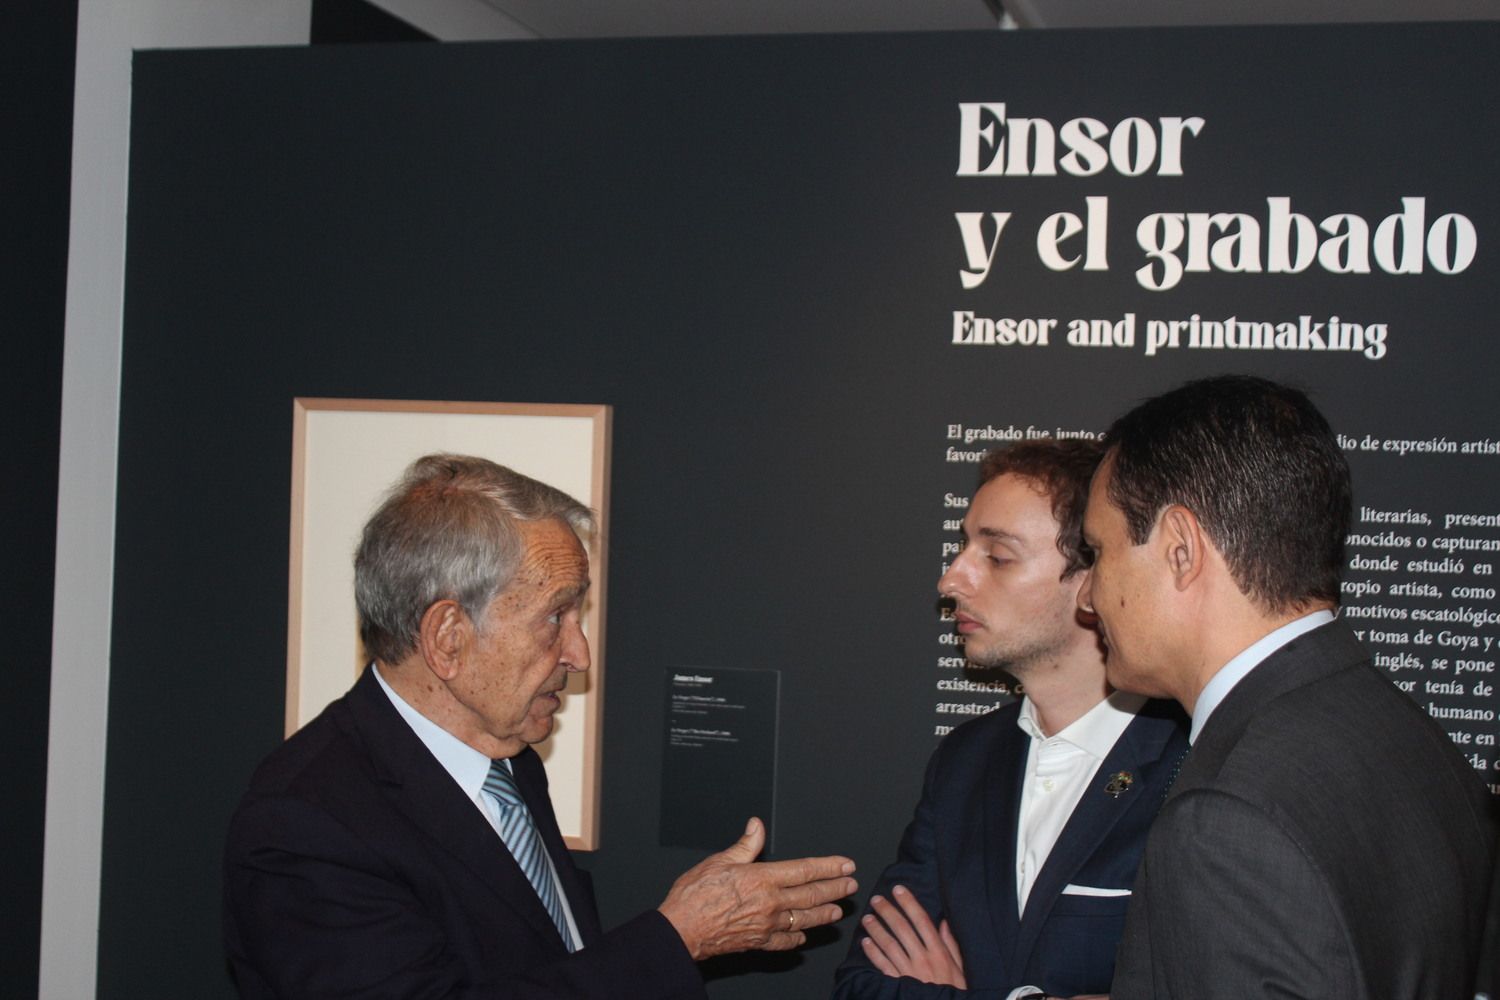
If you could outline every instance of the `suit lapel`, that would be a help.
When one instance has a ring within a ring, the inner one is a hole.
[[[1016,968],[1025,968],[1039,935],[1059,895],[1110,834],[1122,816],[1132,809],[1141,795],[1150,794],[1152,769],[1157,766],[1171,766],[1172,762],[1158,760],[1175,727],[1173,720],[1138,714],[1117,741],[1084,792],[1037,877],[1015,940]],[[1114,773],[1130,771],[1135,779],[1131,789],[1116,797],[1103,790]]]
[[[1028,737],[1016,724],[1003,727],[987,765],[984,789],[984,823],[965,830],[960,856],[984,858],[987,905],[983,908],[993,924],[989,940],[999,942],[1014,940],[1019,921],[1015,864],[1017,827],[1029,742]]]
[[[564,947],[556,927],[536,893],[495,830],[396,711],[367,668],[347,698],[351,714],[389,802],[436,846],[454,857],[497,897],[498,902],[516,912],[542,940],[561,952]]]
[[[1182,792],[1212,782],[1255,715],[1273,700],[1292,690],[1365,661],[1369,654],[1341,620],[1334,620],[1297,637],[1278,649],[1250,671],[1225,697],[1205,724],[1184,763],[1181,774],[1168,794],[1169,800]]]

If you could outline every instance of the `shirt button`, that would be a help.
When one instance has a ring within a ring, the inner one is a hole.
[[[1055,787],[1054,781],[1051,779],[1044,779],[1042,786],[1045,792],[1052,792]]]

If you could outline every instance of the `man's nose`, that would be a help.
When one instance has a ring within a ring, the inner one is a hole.
[[[968,555],[969,551],[966,547],[958,553],[938,581],[937,588],[940,596],[949,597],[966,590],[965,585],[968,579],[969,567]]]
[[[1086,576],[1077,594],[1077,604],[1080,610],[1090,615],[1095,614],[1092,599],[1093,570],[1084,570]]]
[[[588,640],[583,631],[581,621],[576,621],[568,631],[568,636],[563,651],[562,660],[569,671],[582,672],[588,670],[591,665],[591,658]]]

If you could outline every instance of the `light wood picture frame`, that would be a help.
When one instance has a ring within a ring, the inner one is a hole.
[[[364,666],[354,601],[353,556],[364,523],[410,462],[424,454],[443,451],[484,457],[562,490],[594,509],[598,526],[588,544],[592,584],[584,612],[584,628],[590,643],[592,666],[585,674],[571,674],[551,738],[536,747],[546,763],[554,809],[569,848],[595,851],[599,841],[600,762],[605,664],[605,626],[611,409],[605,405],[299,398],[294,399],[286,732],[289,736],[349,689]]]

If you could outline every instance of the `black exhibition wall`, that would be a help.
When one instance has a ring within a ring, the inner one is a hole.
[[[136,67],[99,996],[229,996],[218,944],[218,856],[226,820],[255,762],[279,740],[284,687],[292,399],[298,396],[607,403],[615,408],[601,851],[588,855],[608,925],[654,904],[700,852],[659,846],[664,672],[687,666],[781,670],[776,854],[850,853],[870,878],[891,856],[938,734],[1007,698],[998,679],[966,675],[934,598],[981,449],[1026,434],[1095,434],[1132,401],[1195,376],[1236,370],[1294,381],[1311,391],[1345,439],[1362,511],[1350,544],[1348,607],[1393,678],[1437,718],[1494,783],[1497,506],[1493,242],[1500,230],[1493,78],[1500,26],[1429,26],[570,42],[138,54]],[[821,997],[848,942],[848,922],[800,954],[727,961],[709,967],[714,997]]]
[[[76,0],[59,3],[6,5],[0,12],[0,90],[16,97],[5,102],[0,121],[6,140],[0,147],[0,233],[6,264],[0,275],[0,301],[5,302],[5,358],[0,406],[9,475],[0,496],[0,544],[7,556],[1,597],[11,619],[7,642],[8,678],[0,705],[0,758],[6,762],[6,821],[0,825],[0,855],[8,859],[7,901],[0,919],[0,981],[17,996],[35,995],[38,979],[51,650],[64,318],[67,274]]]

